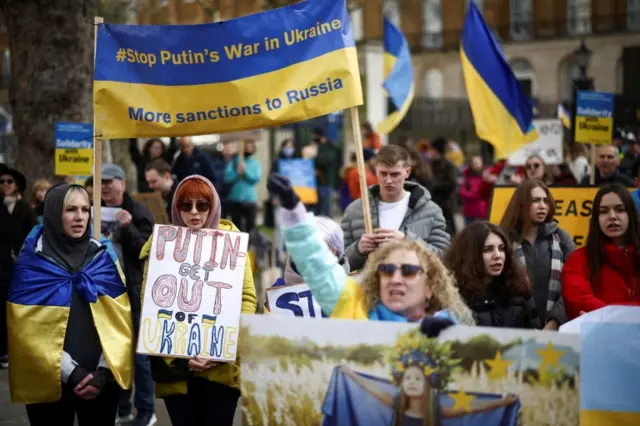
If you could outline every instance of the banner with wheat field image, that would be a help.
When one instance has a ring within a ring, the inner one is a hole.
[[[270,316],[242,315],[238,349],[242,374],[242,412],[244,425],[265,426],[297,425],[302,426],[518,426],[573,426],[579,424],[579,335],[522,330],[456,326],[447,330],[437,339],[426,339],[415,325],[372,321],[324,320]]]

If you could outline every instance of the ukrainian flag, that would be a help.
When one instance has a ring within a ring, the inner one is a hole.
[[[566,110],[562,104],[559,104],[557,110],[557,116],[562,122],[565,128],[570,129],[571,127],[571,119],[569,114]]]
[[[201,322],[204,323],[208,324],[215,325],[217,320],[217,316],[202,315],[202,317]]]
[[[598,322],[600,323],[583,323],[581,329],[581,350],[580,369],[581,373],[580,398],[580,426],[640,426],[640,364],[638,357],[640,350],[640,322],[628,323]],[[620,307],[628,312],[636,318],[640,317],[640,307]]]
[[[522,91],[498,44],[473,1],[470,1],[463,28],[460,52],[462,65],[468,96],[474,119],[477,135],[493,145],[498,159],[505,158],[525,145],[536,140],[538,135],[533,125],[533,108],[531,103]]]
[[[157,318],[160,319],[166,319],[171,320],[173,315],[173,311],[169,310],[160,309],[159,311],[158,309]]]
[[[414,95],[413,71],[410,52],[407,40],[399,29],[395,27],[389,19],[384,17],[384,72],[385,80],[383,84],[384,89],[397,110],[388,116],[377,126],[376,132],[383,134],[387,134],[394,130],[402,120],[406,114],[412,102]]]

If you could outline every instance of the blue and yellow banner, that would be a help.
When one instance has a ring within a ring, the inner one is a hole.
[[[522,90],[491,31],[474,2],[470,0],[463,28],[460,54],[464,77],[477,135],[494,146],[497,159],[502,159],[526,145],[538,139],[538,135],[533,124],[533,105]]]
[[[386,16],[384,19],[384,75],[385,79],[383,86],[386,92],[397,110],[390,114],[377,126],[376,131],[382,134],[387,134],[392,132],[402,120],[406,114],[413,100],[414,94],[413,69],[410,51],[408,43],[402,32],[397,28],[393,24]]]
[[[562,122],[563,126],[568,129],[571,129],[571,117],[569,113],[567,111],[562,104],[559,104],[557,108],[557,118],[559,118]]]
[[[304,205],[312,205],[318,203],[317,184],[315,173],[315,168],[313,160],[307,159],[283,159],[278,161],[278,167],[279,173],[287,177],[291,182],[294,190]]]
[[[362,104],[362,93],[356,48],[345,0],[329,1],[305,1],[281,8],[219,23],[174,26],[100,25],[97,32],[97,45],[94,82],[95,132],[105,138],[173,136],[221,133],[265,127],[304,120]]]
[[[595,92],[587,91],[579,91],[577,94],[576,113],[575,136],[575,142],[581,143],[598,144],[611,144],[613,133],[613,121],[614,95],[610,93]]]
[[[638,357],[640,350],[640,307],[615,307],[629,312],[628,318],[636,318],[631,322],[621,323],[607,322],[586,322],[581,324],[581,349],[580,370],[582,374],[580,389],[580,426],[640,426],[640,364]]]
[[[55,158],[54,162],[55,174],[59,176],[85,176],[93,174],[93,126],[89,123],[77,123],[57,122],[55,125]]]

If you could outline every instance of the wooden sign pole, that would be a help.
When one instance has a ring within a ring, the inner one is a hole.
[[[368,189],[366,181],[365,165],[363,151],[360,122],[359,117],[358,108],[354,106],[350,108],[352,129],[356,150],[357,167],[359,176],[360,188],[360,193],[362,201],[362,208],[366,233],[372,233],[373,231]]]
[[[94,153],[93,194],[93,224],[94,238],[100,241],[101,231],[101,198],[102,176],[102,161],[103,141],[96,132],[96,122],[95,109],[94,107],[93,118],[93,126],[94,138],[93,142]],[[95,65],[95,61],[97,46],[97,41],[99,25],[104,23],[103,17],[95,17],[94,24],[95,24],[94,33],[94,67]]]
[[[596,165],[596,146],[595,144],[591,144],[591,166],[590,181],[590,185],[595,185]]]

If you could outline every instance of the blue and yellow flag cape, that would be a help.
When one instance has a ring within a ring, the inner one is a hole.
[[[106,360],[118,384],[126,389],[131,387],[133,354],[133,331],[130,304],[120,271],[107,250],[103,250],[77,274],[72,274],[36,253],[36,247],[42,234],[42,228],[37,226],[26,240],[17,262],[8,295],[7,310],[10,367],[9,377],[12,402],[26,404],[55,402],[61,398],[61,360],[72,295],[72,286],[88,301]]]
[[[397,28],[393,24],[386,16],[384,19],[384,72],[385,79],[383,86],[386,92],[396,109],[395,111],[388,116],[377,126],[376,131],[382,134],[387,134],[393,131],[402,120],[406,114],[413,100],[414,92],[413,71],[410,52],[408,43],[402,32]]]
[[[526,97],[505,58],[498,44],[473,1],[470,0],[463,28],[460,54],[466,87],[478,137],[487,141],[494,146],[497,160],[505,158],[525,145],[538,139],[538,135],[533,125],[533,108],[530,100]]]

